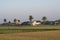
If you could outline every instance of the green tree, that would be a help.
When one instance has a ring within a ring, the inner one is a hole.
[[[29,17],[30,22],[32,22],[33,16],[31,14]]]
[[[14,19],[14,23],[16,23],[16,20],[18,19]]]
[[[8,22],[7,21],[7,19],[4,19],[4,23]]]
[[[42,17],[43,22],[45,22],[47,19],[47,17],[45,16]]]
[[[11,21],[7,22],[10,23],[11,23]]]

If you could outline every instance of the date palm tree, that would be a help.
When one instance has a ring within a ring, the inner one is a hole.
[[[42,19],[44,21],[46,21],[47,17],[45,16],[43,16]]]
[[[43,22],[44,25],[45,23],[45,22],[47,19],[46,15],[45,17],[44,15],[42,18]]]
[[[32,22],[33,16],[31,14],[29,17],[30,22]]]
[[[4,23],[8,22],[7,21],[7,19],[4,19]]]
[[[16,20],[18,19],[14,19],[14,23],[16,23]]]

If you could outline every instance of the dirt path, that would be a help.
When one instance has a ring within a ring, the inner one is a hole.
[[[45,31],[43,32],[32,32],[22,33],[18,33],[6,34],[0,34],[0,40],[60,40],[60,31]]]

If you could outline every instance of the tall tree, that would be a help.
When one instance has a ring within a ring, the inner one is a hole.
[[[31,14],[29,17],[30,22],[32,22],[33,16]]]
[[[11,21],[7,22],[10,23],[11,23]]]
[[[4,19],[4,23],[8,22],[7,21],[7,19]]]
[[[42,17],[43,22],[45,22],[47,19],[47,17],[45,16]]]
[[[16,23],[16,20],[18,19],[14,19],[14,23]]]

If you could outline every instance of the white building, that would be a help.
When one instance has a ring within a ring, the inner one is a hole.
[[[39,21],[33,21],[32,24],[33,26],[40,25],[42,23]]]

